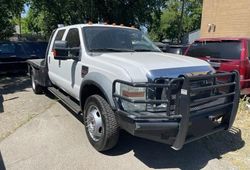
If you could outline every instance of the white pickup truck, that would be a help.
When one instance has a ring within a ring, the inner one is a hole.
[[[123,129],[133,135],[171,145],[173,149],[180,150],[184,144],[198,139],[216,132],[229,129],[233,124],[237,111],[239,100],[239,77],[237,72],[223,73],[215,73],[214,69],[206,62],[198,59],[171,54],[163,53],[142,33],[138,29],[121,26],[94,24],[82,24],[58,28],[52,33],[44,60],[29,60],[32,87],[35,93],[43,93],[45,89],[50,91],[75,112],[83,116],[87,136],[90,142],[96,150],[103,151],[113,148],[117,143],[119,136],[119,130]]]

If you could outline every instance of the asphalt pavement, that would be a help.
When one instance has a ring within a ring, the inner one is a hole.
[[[209,148],[213,147],[213,143],[207,142],[210,140],[205,139],[188,144],[180,151],[176,151],[166,145],[134,137],[124,132],[121,132],[119,143],[113,150],[102,153],[97,152],[89,143],[86,136],[84,126],[81,121],[81,116],[76,115],[62,104],[50,94],[44,95],[34,95],[30,87],[30,80],[26,77],[21,76],[13,78],[5,79],[0,80],[0,91],[3,97],[1,102],[1,94],[0,98],[0,169],[15,170],[51,170],[49,169],[72,170],[76,169],[83,170],[110,170],[129,169],[133,170],[156,169],[218,169],[226,170],[231,169],[238,169],[229,162],[220,159],[222,155],[239,148],[229,148],[217,153],[211,153]]]

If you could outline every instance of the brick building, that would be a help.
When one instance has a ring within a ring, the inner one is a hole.
[[[201,33],[201,37],[205,38],[206,37],[250,37],[250,0],[203,0],[203,11],[202,16]]]

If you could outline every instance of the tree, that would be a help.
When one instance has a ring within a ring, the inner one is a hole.
[[[28,23],[30,31],[37,32],[39,28],[44,34],[48,36],[50,35],[52,30],[56,28],[58,24],[62,24],[66,25],[79,23],[83,23],[87,12],[90,8],[90,1],[88,0],[87,1],[83,0],[31,0],[30,2],[31,10],[28,17]]]
[[[5,39],[11,36],[14,32],[14,23],[10,21],[15,17],[20,16],[22,11],[23,11],[23,6],[25,2],[24,0],[0,0],[0,39]]]
[[[183,20],[181,25],[180,23],[181,17],[181,13],[182,1],[184,0],[168,0],[170,1],[166,2],[166,7],[163,11],[162,15],[161,16],[160,22],[155,22],[150,26],[149,31],[149,35],[156,41],[160,41],[166,38],[171,40],[175,42],[179,41],[178,40],[179,31],[181,31],[181,36],[182,36],[189,32],[200,28],[201,19],[202,7],[202,1],[192,0],[185,0],[184,9]]]
[[[42,30],[45,34],[49,35],[52,30],[56,28],[58,24],[64,24],[66,25],[82,23],[90,21],[95,22],[104,22],[121,24],[128,25],[149,25],[153,22],[153,18],[152,13],[156,17],[160,17],[161,9],[164,4],[164,0],[101,0],[103,1],[97,0],[30,0],[31,8],[33,8],[33,12],[38,16],[43,15],[46,20],[44,20]]]
[[[5,39],[10,36],[11,36],[14,31],[14,26],[12,24],[10,18],[11,20],[11,13],[9,9],[10,5],[10,3],[8,3],[8,2],[4,0],[0,0],[0,39]]]
[[[27,29],[27,33],[29,33],[34,34],[34,33],[38,35],[39,34],[41,34],[43,29],[44,29],[43,26],[44,18],[45,20],[43,13],[39,13],[35,12],[33,8],[30,8],[28,12],[26,17],[24,19],[24,28]]]

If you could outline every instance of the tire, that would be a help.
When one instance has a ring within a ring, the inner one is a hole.
[[[112,148],[117,144],[119,137],[119,127],[115,117],[115,115],[113,111],[110,106],[104,98],[98,95],[91,95],[87,100],[84,107],[84,119],[85,129],[88,139],[91,144],[96,150],[100,152],[108,150]],[[99,123],[102,122],[101,124]]]
[[[31,71],[30,73],[31,75],[32,89],[35,94],[42,94],[44,91],[43,87],[38,84],[35,82],[35,78],[33,72]]]

